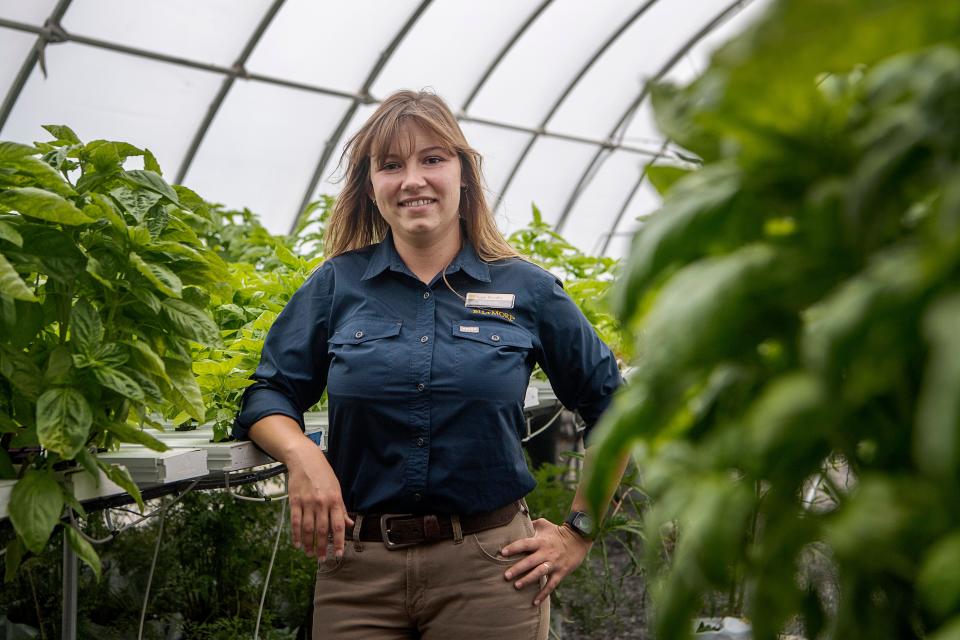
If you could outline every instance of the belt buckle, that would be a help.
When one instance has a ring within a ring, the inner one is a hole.
[[[393,519],[412,517],[415,515],[407,512],[406,514],[383,514],[380,518],[380,527],[383,543],[388,550],[394,550],[405,547],[416,545],[418,542],[396,543],[391,541],[389,537],[390,531],[388,527],[389,521]]]

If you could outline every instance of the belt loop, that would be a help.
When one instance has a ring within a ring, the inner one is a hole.
[[[353,529],[354,549],[358,553],[363,551],[363,546],[361,538],[361,533],[364,515],[361,513],[357,513],[355,519],[355,524]]]
[[[454,514],[450,516],[454,539],[454,544],[457,545],[463,543],[463,533],[460,520],[458,515]]]

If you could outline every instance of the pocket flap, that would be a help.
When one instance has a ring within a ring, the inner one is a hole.
[[[509,346],[521,348],[532,348],[532,337],[528,332],[521,328],[498,323],[491,323],[471,321],[452,321],[452,334],[457,337],[484,343],[493,346]]]
[[[328,342],[334,344],[360,344],[372,340],[397,336],[400,332],[402,323],[398,321],[387,321],[380,319],[353,319],[345,323],[329,337]]]

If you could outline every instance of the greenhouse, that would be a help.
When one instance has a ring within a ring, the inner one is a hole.
[[[0,565],[0,639],[58,638],[357,638],[960,639],[960,5],[954,0],[553,0],[245,1],[0,0]]]

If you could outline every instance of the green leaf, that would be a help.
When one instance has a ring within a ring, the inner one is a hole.
[[[162,442],[141,429],[135,427],[130,425],[114,422],[109,422],[105,424],[106,430],[113,434],[122,442],[135,443],[145,446],[150,449],[162,452],[170,448]]]
[[[146,288],[134,287],[131,291],[135,298],[142,303],[151,311],[156,315],[160,315],[162,308],[162,303],[159,297]]]
[[[4,559],[5,567],[5,573],[4,582],[8,584],[14,580],[17,571],[21,563],[23,554],[25,550],[19,536],[15,536],[7,545],[5,549]]]
[[[134,185],[146,188],[165,197],[175,204],[179,205],[179,199],[175,191],[165,182],[161,176],[154,172],[149,170],[133,170],[124,172],[123,177],[130,183]]]
[[[36,398],[43,388],[41,371],[29,356],[20,350],[0,349],[0,374],[7,378],[13,386],[30,399]]]
[[[17,300],[21,300],[31,302],[37,302],[36,298],[14,268],[2,253],[0,253],[0,294],[4,295]]]
[[[125,231],[127,227],[126,222],[121,214],[116,209],[112,201],[105,196],[99,193],[91,193],[89,196],[93,202],[93,205],[99,208],[99,214],[91,217],[104,218],[110,221],[114,228],[121,231]]]
[[[75,460],[90,474],[94,481],[96,487],[99,488],[100,482],[100,474],[98,473],[97,460],[94,454],[85,448],[81,448],[75,456]]]
[[[625,273],[615,290],[617,311],[625,318],[634,311],[640,298],[657,275],[671,264],[688,262],[703,255],[708,247],[716,242],[724,222],[729,221],[729,205],[741,187],[742,179],[739,168],[731,164],[717,164],[693,173],[676,183],[666,197],[660,210],[651,216],[635,237]]]
[[[71,312],[71,337],[84,350],[90,352],[98,348],[103,337],[103,328],[99,313],[86,299],[80,298],[75,304]]]
[[[646,168],[646,177],[655,188],[659,194],[664,195],[677,182],[693,172],[689,169],[667,165],[654,165]]]
[[[149,172],[152,172],[162,177],[162,171],[154,155],[150,150],[145,148],[144,150],[144,169]]]
[[[71,525],[65,527],[66,536],[70,546],[81,560],[92,569],[99,583],[102,573],[101,560],[91,544]]]
[[[73,366],[71,355],[69,349],[64,346],[59,346],[51,350],[43,376],[43,380],[44,384],[50,384],[61,385],[67,382]]]
[[[7,480],[16,479],[17,475],[17,471],[14,467],[8,453],[4,450],[0,449],[0,479]]]
[[[204,422],[206,410],[201,390],[194,376],[191,366],[175,359],[164,358],[165,367],[178,407],[200,423]]]
[[[129,257],[131,262],[141,274],[145,276],[157,289],[166,295],[176,298],[182,297],[182,283],[179,277],[167,268],[157,264],[147,262],[135,252],[130,252]]]
[[[16,228],[4,222],[0,221],[0,239],[7,241],[19,247],[22,247],[23,241],[22,237],[19,233]]]
[[[941,298],[930,305],[923,322],[924,333],[929,345],[929,357],[918,405],[915,433],[914,456],[918,466],[927,473],[948,480],[954,478],[960,469],[960,329],[960,293],[955,293]]]
[[[134,499],[142,512],[145,508],[140,491],[127,469],[120,466],[107,463],[97,460],[97,464],[110,480],[128,492]]]
[[[77,144],[81,142],[77,135],[68,126],[62,125],[44,125],[41,127],[47,131],[57,139],[55,140],[73,144]]]
[[[136,366],[141,369],[163,379],[167,377],[163,359],[146,343],[140,340],[126,342],[127,345],[132,348],[131,355]]]
[[[0,144],[0,166],[26,158],[38,155],[41,151],[34,147],[13,142],[3,141]]]
[[[203,311],[183,301],[167,299],[163,301],[163,312],[176,328],[180,334],[190,338],[197,342],[210,346],[221,346],[221,342],[218,328],[214,321]]]
[[[144,402],[144,397],[143,391],[137,383],[126,374],[116,369],[106,366],[95,366],[92,370],[95,377],[103,386],[121,395],[137,402]]]
[[[94,222],[72,203],[59,195],[42,189],[31,187],[9,189],[0,194],[0,203],[26,216],[37,218],[66,225],[80,225]]]
[[[110,195],[129,213],[139,222],[142,222],[147,212],[161,199],[161,195],[153,191],[141,189],[135,190],[125,185],[120,185],[110,190]]]
[[[76,193],[72,186],[67,182],[57,170],[45,161],[28,155],[20,155],[19,157],[6,159],[0,158],[0,165],[3,169],[0,173],[0,186],[12,187],[25,186],[41,187],[46,190],[65,196],[75,195]],[[3,145],[12,143],[0,143],[0,156],[4,154]]]
[[[955,532],[938,542],[927,551],[917,581],[918,590],[929,608],[939,616],[945,616],[960,607],[960,573],[956,570],[960,565],[960,532]]]
[[[51,472],[45,470],[29,469],[26,473],[14,486],[11,494],[9,508],[10,518],[17,533],[23,541],[27,549],[38,555],[42,552],[50,536],[60,519],[64,504],[61,487]]]
[[[78,391],[71,387],[50,389],[43,393],[37,401],[37,431],[40,442],[46,448],[56,452],[66,459],[72,459],[83,447],[90,432],[93,418],[90,407],[85,397]]]

